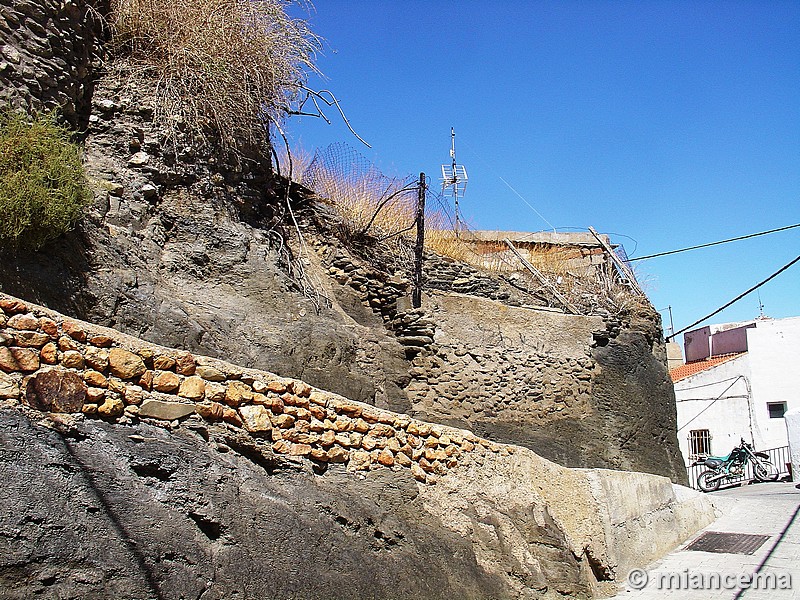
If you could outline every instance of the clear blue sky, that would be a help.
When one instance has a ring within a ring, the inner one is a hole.
[[[620,243],[634,257],[800,223],[800,1],[723,2],[671,1],[460,1],[316,0],[314,10],[305,16],[326,44],[317,64],[326,78],[311,77],[310,87],[331,90],[339,97],[353,126],[373,147],[362,147],[337,118],[332,125],[309,117],[295,117],[287,124],[292,142],[310,151],[340,140],[349,143],[389,175],[426,174],[439,179],[441,163],[449,162],[450,128],[455,127],[458,162],[466,165],[470,180],[461,206],[472,228],[528,231],[585,229],[590,225]],[[657,310],[672,306],[676,331],[712,311],[800,255],[800,228],[755,239],[633,264]],[[766,314],[773,317],[800,316],[800,262],[759,290]],[[759,315],[755,292],[711,320],[716,323],[749,319]],[[502,182],[501,176],[543,216],[544,221]]]

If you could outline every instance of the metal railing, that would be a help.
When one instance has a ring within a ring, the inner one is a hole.
[[[769,456],[770,462],[775,466],[778,471],[778,480],[789,474],[791,459],[788,446],[781,447],[764,450]],[[748,462],[743,473],[740,477],[727,479],[723,480],[723,486],[735,485],[745,481],[750,481],[754,479],[752,468],[752,464]],[[698,489],[697,484],[697,476],[708,468],[701,464],[687,467],[687,473],[689,486],[694,489]]]

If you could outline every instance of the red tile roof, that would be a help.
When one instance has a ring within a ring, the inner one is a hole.
[[[732,353],[715,356],[685,364],[679,367],[670,370],[670,375],[674,383],[686,378],[697,373],[701,372],[738,357],[747,352],[739,352],[737,353]]]

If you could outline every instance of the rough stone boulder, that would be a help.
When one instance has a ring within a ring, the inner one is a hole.
[[[81,412],[86,398],[87,387],[82,378],[74,372],[61,369],[54,369],[40,372],[28,380],[26,390],[26,397],[30,406],[41,411],[64,413],[74,413]]]

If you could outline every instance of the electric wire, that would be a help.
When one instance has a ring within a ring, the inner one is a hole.
[[[703,388],[718,385],[732,381],[739,378],[741,376],[737,376],[719,381],[712,382],[689,387],[682,387],[680,391],[685,391]],[[692,398],[688,400],[693,400]]]
[[[759,288],[785,271],[796,263],[800,261],[800,254],[797,257],[764,280],[755,285],[721,307],[709,314],[665,338],[668,340],[673,338],[721,312],[745,296]]]
[[[520,199],[543,221],[555,232],[557,232],[556,228],[526,199],[507,181],[484,159],[475,150],[471,145],[466,142],[463,142],[484,165],[488,168],[491,173],[497,177]]]
[[[740,375],[724,390],[714,399],[703,399],[706,400],[712,400],[711,403],[682,426],[677,429],[676,433],[681,431],[705,412],[719,400],[723,398],[724,394],[736,384],[739,379],[746,379]]]
[[[800,227],[800,223],[792,225],[778,228],[762,232],[755,233],[728,239],[694,246],[680,249],[657,253],[640,257],[629,258],[629,262],[649,259],[683,252],[698,249],[709,247],[735,241],[738,241],[751,238],[774,233]]]

